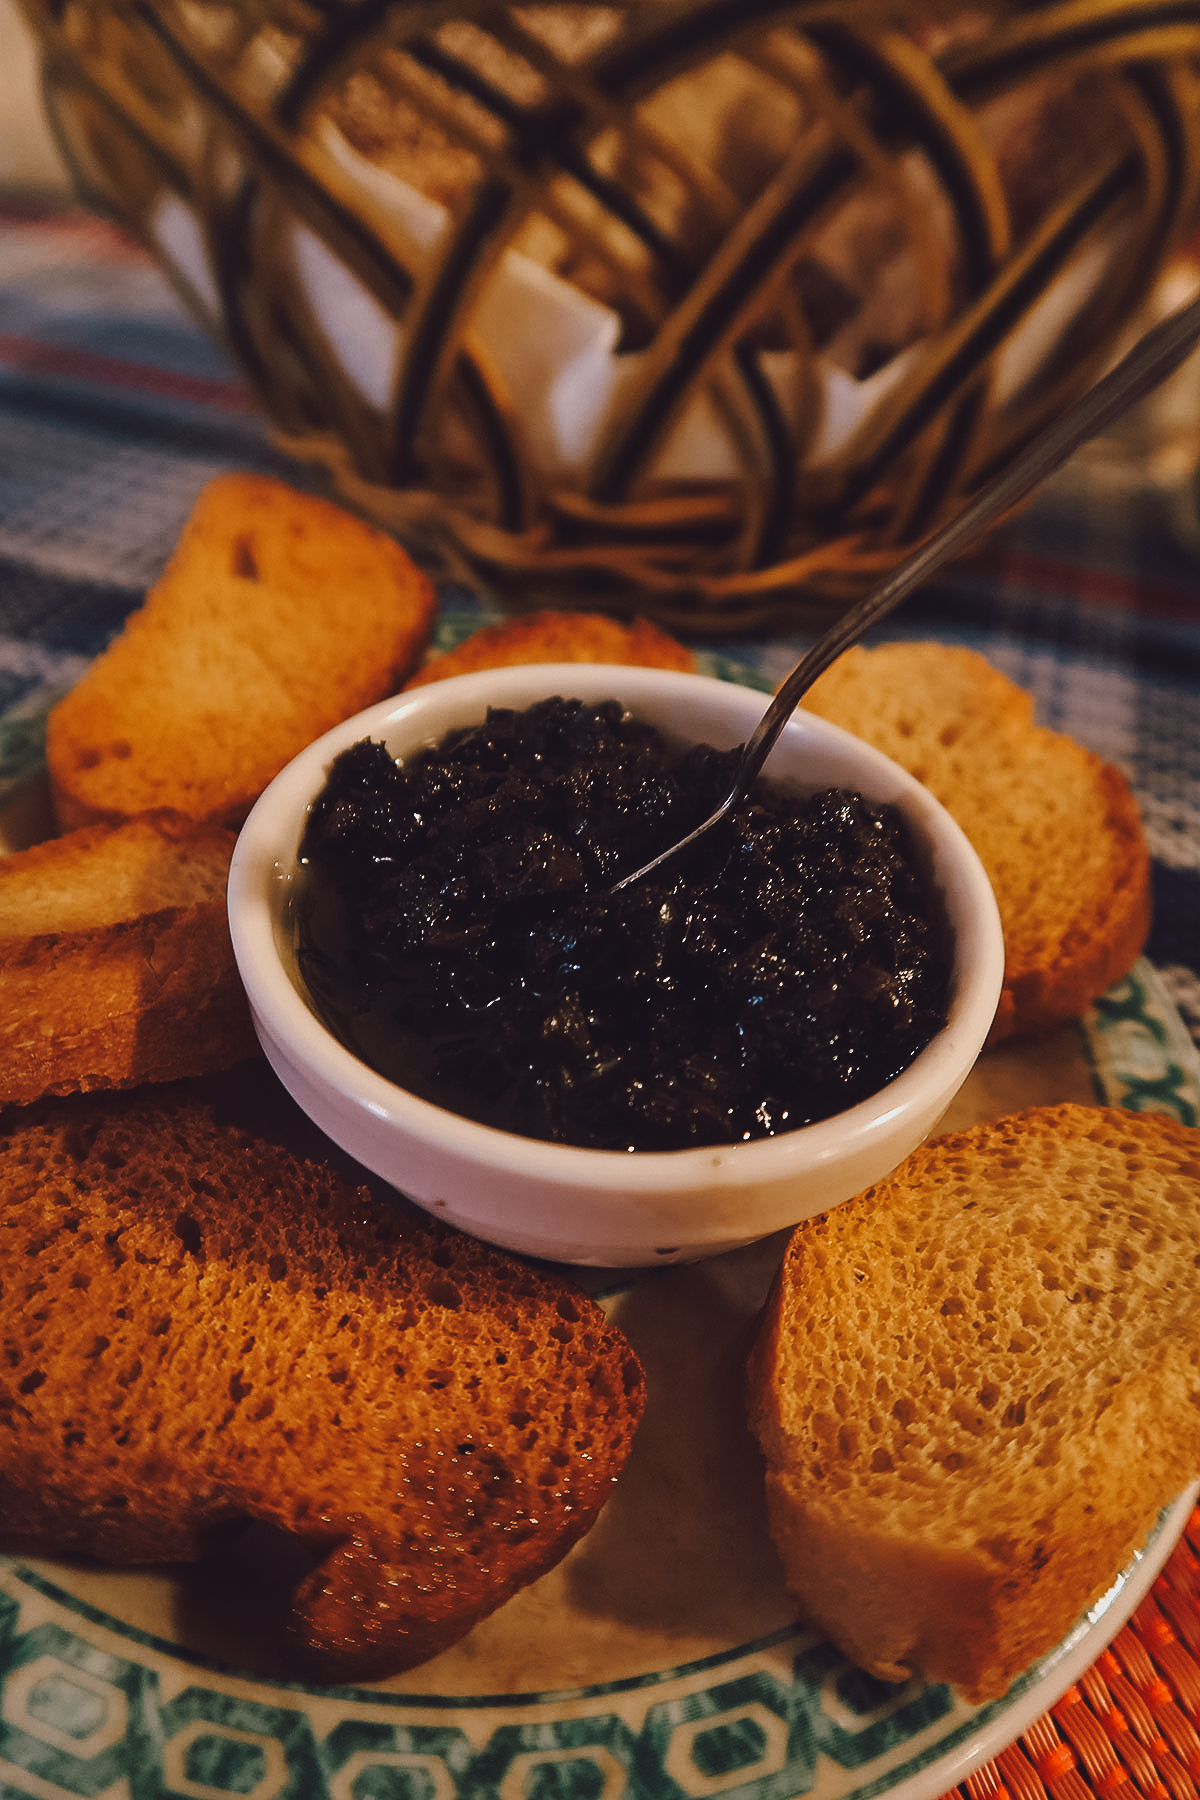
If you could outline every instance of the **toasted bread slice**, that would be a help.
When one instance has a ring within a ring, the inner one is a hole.
[[[119,826],[93,825],[0,860],[0,1105],[31,1102],[44,1094],[127,1086],[223,1070],[259,1051],[228,932],[224,892],[235,835],[220,828],[197,824],[173,814],[156,814]]]
[[[333,724],[395,691],[423,652],[436,602],[431,584],[393,540],[337,507],[264,476],[231,473],[206,485],[160,580],[115,641],[50,714],[46,755],[55,809],[63,828],[164,808],[229,825],[239,824],[263,788],[296,753]]]
[[[365,1679],[397,1671],[434,1655],[559,1559],[595,1520],[627,1455],[642,1406],[642,1373],[624,1337],[574,1285],[346,1184],[329,1171],[226,1126],[176,1090],[46,1103],[18,1116],[0,1143],[0,1309],[8,1354],[0,1392],[0,1537],[22,1552],[86,1554],[123,1565],[195,1558],[215,1531],[239,1517],[268,1522],[309,1548],[314,1568],[295,1593],[289,1634],[306,1667],[326,1678]]]
[[[1150,859],[1136,802],[1123,774],[1069,737],[1034,725],[1032,698],[973,651],[934,643],[899,643],[847,651],[813,687],[803,706],[862,737],[905,767],[929,788],[963,828],[981,858],[996,894],[1005,935],[1007,972],[991,1038],[1046,1029],[1080,1015],[1091,1001],[1128,971],[1144,944],[1150,922]]]
[[[1163,1116],[1064,1105],[1031,1111],[927,1143],[882,1184],[794,1231],[750,1361],[750,1417],[767,1458],[770,1525],[801,1612],[856,1662],[883,1679],[901,1680],[914,1668],[980,1702],[1003,1692],[1018,1673],[1060,1641],[1142,1545],[1160,1510],[1200,1474],[1200,1133]]]
[[[462,673],[504,666],[543,663],[608,663],[693,671],[696,661],[691,651],[650,622],[638,619],[626,625],[602,615],[547,610],[505,623],[480,629],[455,649],[433,658],[405,684],[414,687]]]

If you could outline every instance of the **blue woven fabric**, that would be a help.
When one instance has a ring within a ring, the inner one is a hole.
[[[0,204],[0,805],[38,768],[46,710],[112,636],[157,574],[200,488],[215,472],[232,467],[272,470],[302,483],[307,479],[273,447],[263,419],[227,361],[140,252],[111,227],[80,212],[58,214]],[[1187,1022],[1200,1039],[1200,563],[1175,528],[1171,499],[1134,467],[1084,455],[976,555],[909,601],[879,636],[940,638],[973,646],[1033,693],[1041,722],[1072,734],[1127,772],[1141,804],[1154,855],[1156,912],[1149,952]],[[714,667],[732,665],[765,687],[785,672],[809,639],[796,635],[699,646]],[[438,632],[452,642],[489,615],[486,607],[459,588],[445,588]]]

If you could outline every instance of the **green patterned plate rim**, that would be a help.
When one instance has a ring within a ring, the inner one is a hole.
[[[1198,1490],[1192,1489],[1164,1513],[1149,1544],[1058,1650],[1021,1677],[1002,1701],[970,1708],[945,1685],[889,1687],[862,1674],[810,1634],[794,1629],[675,1670],[570,1692],[490,1697],[413,1696],[259,1681],[214,1667],[107,1617],[16,1562],[0,1564],[0,1666],[3,1670],[0,1793],[113,1800],[169,1795],[218,1800],[234,1795],[260,1800],[547,1800],[782,1800],[811,1795],[817,1800],[924,1800],[947,1790],[1033,1723],[1091,1663],[1146,1594],[1190,1515]]]

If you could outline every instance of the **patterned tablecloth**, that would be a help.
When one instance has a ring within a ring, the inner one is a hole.
[[[139,251],[105,224],[77,212],[52,213],[12,202],[0,206],[0,812],[19,836],[22,799],[39,767],[46,711],[119,627],[161,566],[199,489],[212,474],[232,466],[298,474],[277,451],[252,399]],[[910,601],[880,636],[937,637],[974,646],[1034,693],[1042,722],[1073,734],[1127,772],[1142,808],[1154,856],[1155,918],[1147,953],[1192,1035],[1200,1043],[1200,539],[1181,459],[1165,453],[1145,418],[1114,443],[1084,454],[978,554]],[[1110,1800],[1132,1793],[1193,1800],[1200,1778],[1200,1511],[1149,1598],[1082,1680],[1014,1745],[964,1784],[973,1800],[1006,1791],[1015,1800],[1081,1800],[1091,1790]],[[705,665],[767,686],[793,663],[803,639],[782,635],[768,640],[699,645]],[[443,589],[438,647],[457,640],[489,615],[486,606],[460,588]]]

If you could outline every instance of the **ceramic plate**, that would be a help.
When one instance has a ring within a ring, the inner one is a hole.
[[[0,1792],[37,1796],[230,1796],[318,1800],[711,1800],[715,1795],[747,1800],[934,1800],[1036,1720],[1101,1651],[1148,1589],[1190,1515],[1194,1491],[1167,1510],[1143,1552],[1055,1652],[1024,1674],[1002,1700],[973,1709],[945,1685],[888,1686],[865,1676],[792,1620],[765,1525],[760,1464],[743,1422],[740,1375],[747,1337],[782,1248],[779,1238],[693,1266],[592,1282],[643,1358],[651,1401],[632,1458],[599,1524],[563,1563],[439,1658],[387,1684],[324,1690],[290,1681],[272,1636],[293,1571],[286,1545],[258,1528],[195,1568],[132,1574],[58,1563],[0,1560]],[[1194,1048],[1149,964],[1141,963],[1084,1021],[1037,1044],[986,1052],[946,1122],[955,1127],[1026,1104],[1095,1099],[1168,1111],[1194,1125],[1200,1113],[1200,1073]],[[304,1142],[304,1127],[264,1069],[256,1087],[238,1076],[236,1105],[266,1130]]]

